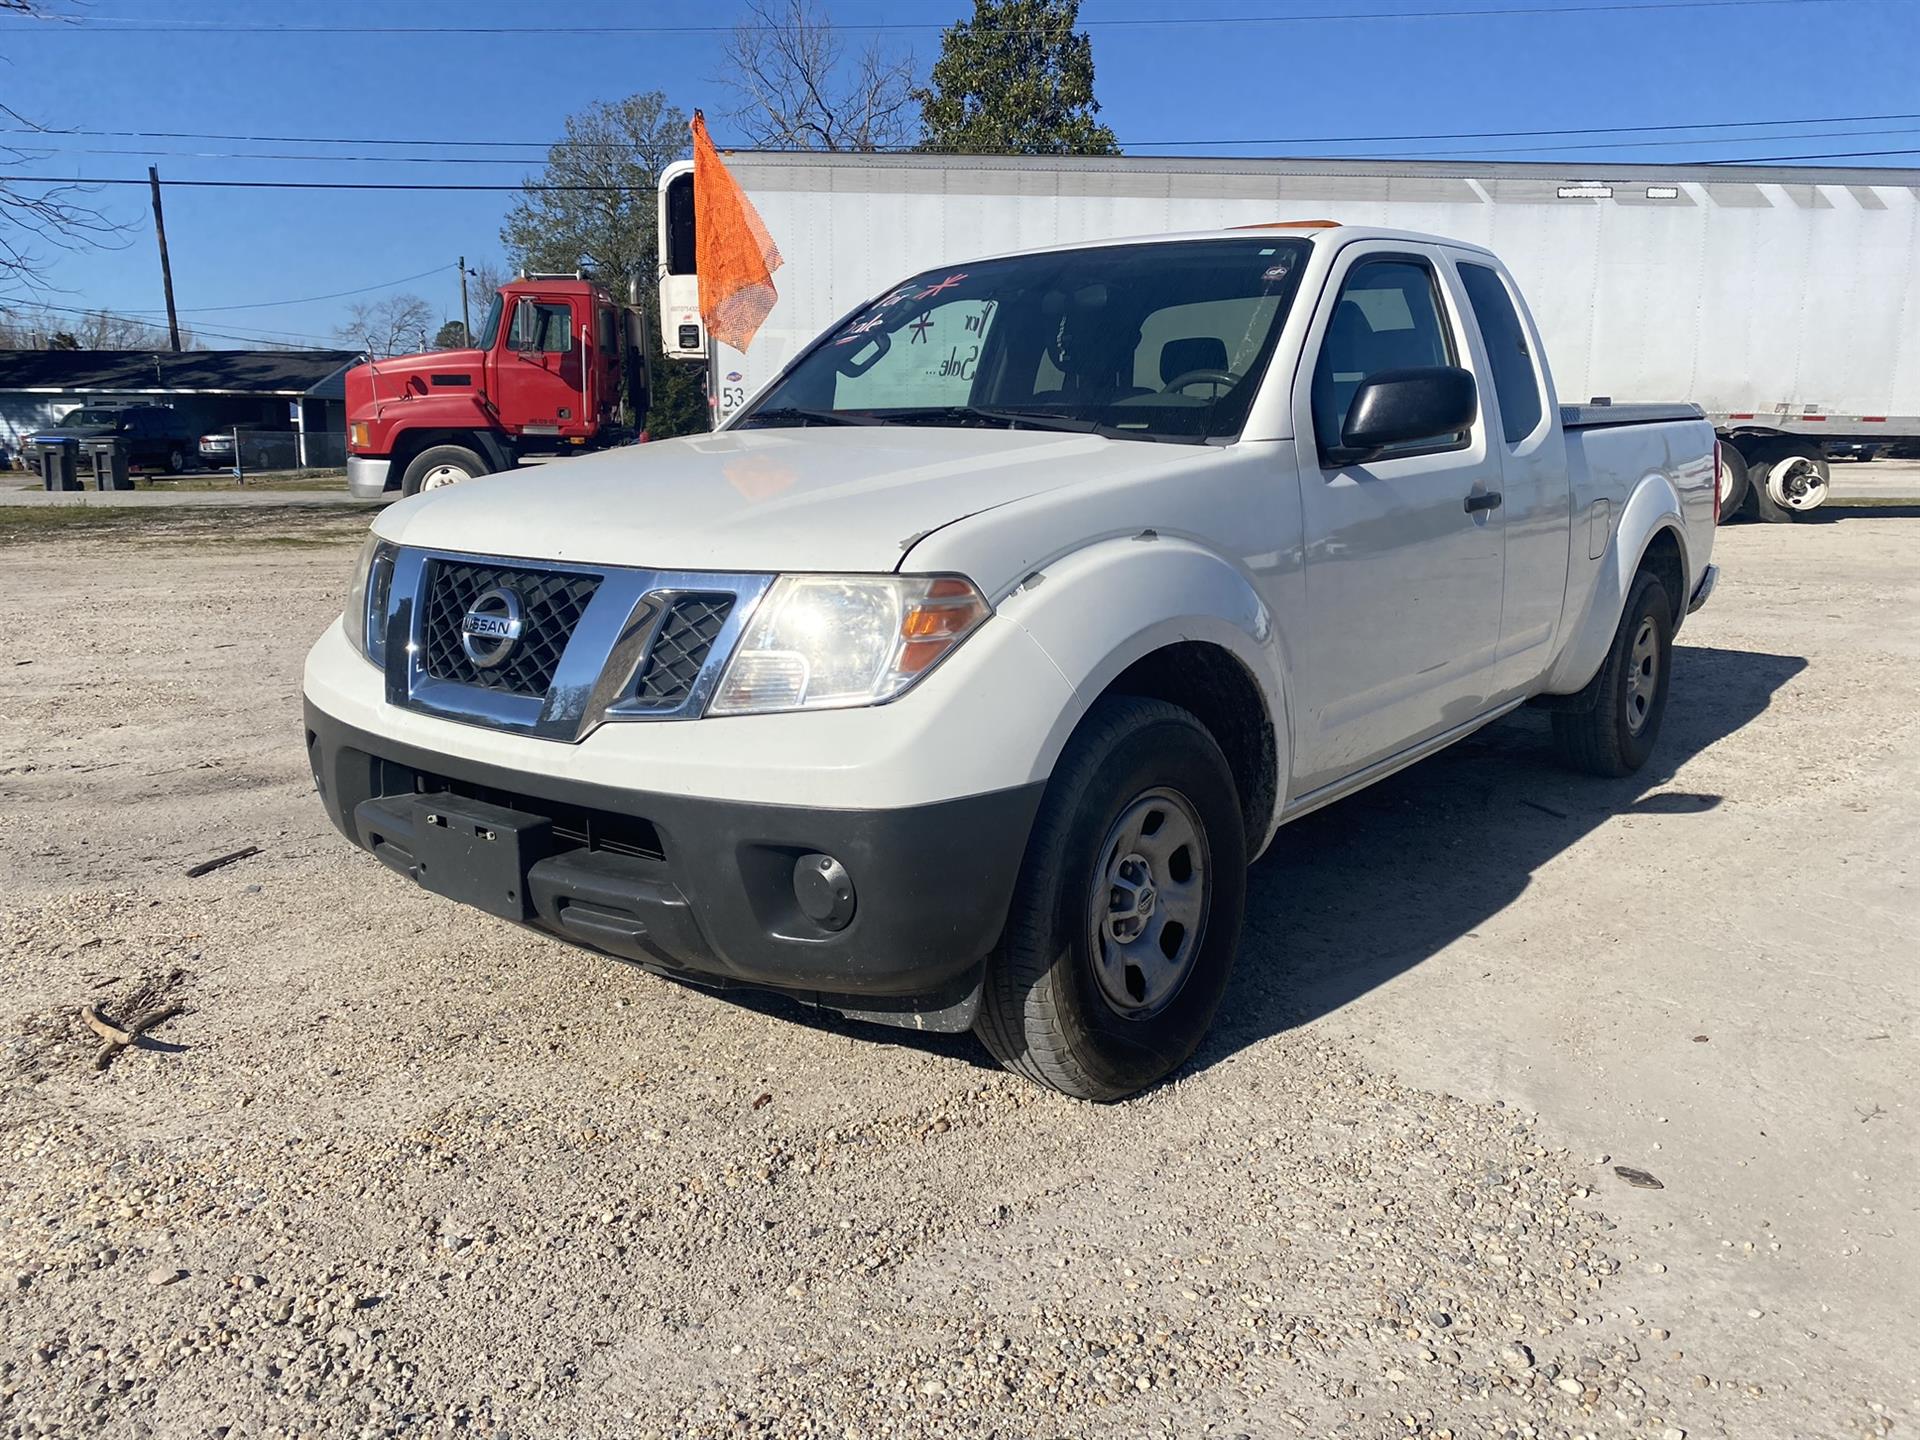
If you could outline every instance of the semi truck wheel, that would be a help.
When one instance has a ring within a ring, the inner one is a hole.
[[[1643,570],[1633,582],[1611,650],[1599,673],[1589,685],[1591,704],[1552,713],[1553,738],[1564,760],[1574,768],[1603,777],[1624,777],[1640,769],[1652,752],[1660,729],[1669,688],[1674,611],[1663,585],[1652,573]]]
[[[1740,451],[1729,443],[1723,441],[1720,447],[1720,463],[1719,480],[1720,500],[1719,521],[1724,524],[1738,513],[1745,502],[1749,481],[1748,466]]]
[[[1194,1053],[1223,995],[1240,936],[1245,894],[1245,830],[1232,773],[1216,741],[1191,713],[1163,701],[1112,695],[1097,703],[1065,749],[1040,805],[1000,947],[989,961],[976,1033],[999,1061],[1014,1072],[1080,1099],[1112,1102],[1164,1078]]]
[[[401,489],[405,497],[489,473],[486,465],[479,455],[464,447],[452,445],[430,447],[413,459],[404,472]]]
[[[1763,521],[1782,523],[1819,507],[1828,496],[1830,479],[1829,465],[1824,455],[1815,449],[1769,447],[1758,452],[1749,463],[1750,512]]]

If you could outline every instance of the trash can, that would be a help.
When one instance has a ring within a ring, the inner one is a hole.
[[[112,435],[90,438],[86,443],[94,474],[95,488],[99,490],[132,490],[134,486],[129,471],[128,446],[122,438]]]
[[[77,474],[77,458],[78,442],[70,438],[38,441],[38,465],[45,489],[49,491],[68,491],[81,489]]]

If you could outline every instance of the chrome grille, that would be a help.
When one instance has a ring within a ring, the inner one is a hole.
[[[686,701],[735,602],[731,594],[678,595],[671,603],[637,679],[634,698],[638,705],[671,709]]]
[[[546,696],[570,638],[601,582],[599,575],[549,572],[435,559],[429,562],[422,634],[425,670],[434,678],[535,698]],[[519,640],[500,666],[484,669],[474,664],[462,645],[462,624],[467,611],[481,594],[497,586],[517,592],[524,609],[524,626]]]

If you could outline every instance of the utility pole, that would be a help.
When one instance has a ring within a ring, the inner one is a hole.
[[[466,286],[467,274],[463,255],[458,258],[458,267],[462,306],[463,335],[465,346],[471,346],[473,342],[470,321],[469,304]]]
[[[152,206],[162,272],[171,346],[173,353],[180,353],[182,348],[176,310],[164,224],[160,184],[156,167],[150,165],[149,172]]]

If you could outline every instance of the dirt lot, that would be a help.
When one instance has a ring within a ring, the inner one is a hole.
[[[1915,783],[1920,780],[1920,512],[1885,508],[1721,534],[1722,589],[1685,631],[1663,749],[1635,782],[1585,782],[1552,766],[1538,716],[1521,716],[1286,832],[1253,874],[1249,938],[1219,1030],[1182,1078],[1132,1103],[1098,1110],[1035,1091],[993,1069],[977,1047],[719,1000],[525,934],[416,891],[328,829],[299,753],[298,683],[305,644],[335,614],[360,517],[228,512],[11,528],[0,551],[17,604],[0,683],[0,1419],[7,1435],[1027,1436],[1842,1436],[1910,1434],[1920,1405],[1917,1221]],[[173,1002],[187,1008],[99,1072],[83,1002],[120,1017]],[[251,844],[261,853],[194,879],[189,866]],[[1631,1188],[1614,1165],[1652,1172],[1664,1189]]]

